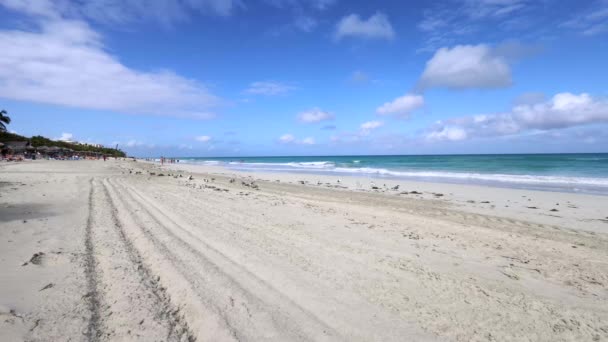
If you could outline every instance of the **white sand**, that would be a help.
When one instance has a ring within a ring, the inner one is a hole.
[[[608,340],[608,197],[457,185],[373,180],[378,189],[372,190],[369,179],[322,176],[282,174],[245,174],[209,167],[176,171],[140,162],[90,161],[40,161],[17,164],[0,164],[0,341],[96,341],[139,340],[143,341],[320,340],[376,341],[433,340],[492,340],[575,341]],[[31,260],[34,253],[45,253]]]

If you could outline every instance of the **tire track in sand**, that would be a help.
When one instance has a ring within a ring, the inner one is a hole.
[[[93,221],[93,216],[94,208],[93,203],[94,181],[92,177],[89,183],[90,187],[88,199],[88,214],[85,232],[85,274],[87,281],[87,294],[85,295],[89,308],[91,314],[85,335],[88,341],[98,341],[101,334],[99,323],[100,319],[99,308],[99,296],[97,286],[98,282],[97,278],[96,263],[94,255],[95,251],[92,239]]]
[[[89,215],[85,237],[86,259],[86,271],[89,288],[88,296],[91,315],[86,335],[88,341],[128,340],[157,341],[194,341],[187,327],[179,317],[179,311],[171,306],[169,298],[164,289],[143,262],[140,254],[134,247],[125,234],[123,226],[117,215],[117,211],[105,186],[96,180],[91,180],[91,189],[89,193]]]
[[[302,308],[268,284],[234,262],[228,257],[190,233],[191,227],[183,226],[158,208],[134,189],[112,179],[108,184],[113,197],[124,207],[129,214],[123,217],[139,228],[152,245],[153,253],[159,253],[156,259],[159,263],[170,262],[170,266],[164,268],[171,282],[167,288],[178,288],[180,293],[189,292],[180,303],[191,306],[189,311],[197,313],[192,306],[205,308],[203,312],[215,317],[201,317],[200,312],[188,321],[190,326],[213,325],[229,332],[234,340],[341,340],[340,335],[316,316]],[[210,329],[198,329],[197,337],[209,337]]]

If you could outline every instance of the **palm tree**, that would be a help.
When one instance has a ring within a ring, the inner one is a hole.
[[[1,110],[0,113],[0,132],[4,132],[7,130],[5,124],[10,124],[11,120],[10,118],[5,110]]]

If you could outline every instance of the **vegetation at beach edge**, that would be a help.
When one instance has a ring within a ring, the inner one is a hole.
[[[97,147],[92,145],[71,143],[69,142],[53,140],[42,136],[34,136],[30,138],[13,133],[5,132],[0,132],[0,142],[5,143],[12,141],[29,141],[33,147],[40,147],[44,146],[51,147],[69,148],[77,152],[97,152],[112,157],[126,157],[126,153],[119,149],[103,147]]]

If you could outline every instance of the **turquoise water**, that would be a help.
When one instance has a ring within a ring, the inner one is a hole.
[[[181,162],[198,164],[219,165],[232,169],[246,171],[297,172],[381,178],[389,178],[438,182],[461,183],[548,190],[595,193],[608,195],[608,152],[599,154],[525,154],[491,155],[427,155],[405,156],[338,156],[274,157],[202,158],[180,158]]]

